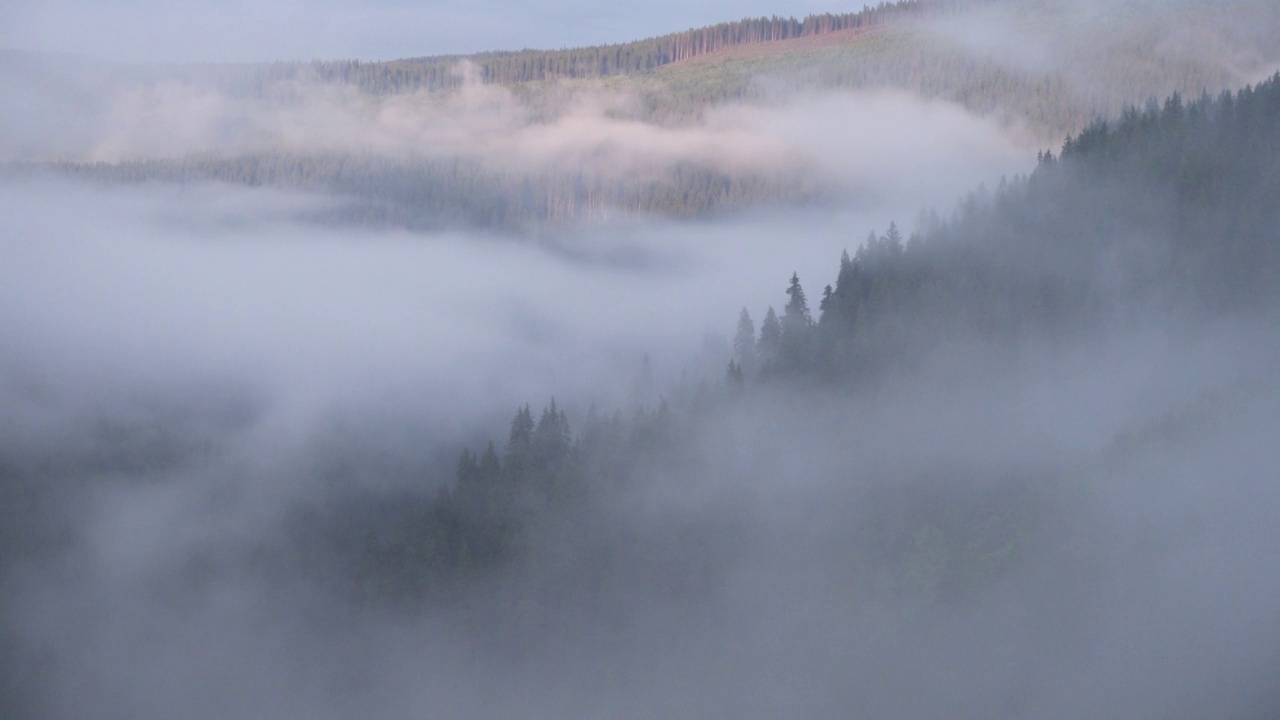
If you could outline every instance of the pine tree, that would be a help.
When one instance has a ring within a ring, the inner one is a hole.
[[[532,445],[534,462],[540,467],[549,468],[561,462],[568,456],[572,441],[567,418],[564,412],[559,410],[554,397],[543,412],[532,434]]]
[[[542,501],[552,504],[558,503],[581,490],[580,475],[577,470],[578,465],[573,453],[573,442],[566,414],[558,408],[553,398],[548,407],[544,409],[533,432],[532,453],[531,489],[540,494]]]
[[[762,365],[771,361],[776,357],[781,347],[782,333],[782,326],[773,308],[770,306],[761,327],[758,343],[758,360]]]
[[[727,368],[725,381],[727,386],[734,391],[741,390],[745,385],[745,381],[742,367],[731,359]]]
[[[799,281],[797,272],[793,274],[786,292],[789,297],[781,323],[780,349],[777,360],[781,369],[792,371],[807,367],[810,363],[812,331],[812,320],[805,293]]]
[[[483,485],[491,485],[497,481],[501,473],[501,464],[493,442],[489,441],[485,451],[480,458],[478,464],[479,478]]]
[[[459,459],[456,474],[458,487],[460,491],[470,492],[478,486],[480,477],[479,468],[475,455],[468,449],[464,449]]]
[[[836,282],[832,295],[832,302],[831,311],[836,319],[846,323],[852,321],[855,316],[861,291],[859,287],[859,267],[850,257],[846,249],[842,254]]]
[[[509,437],[501,464],[508,476],[508,480],[519,481],[527,471],[531,460],[531,452],[534,429],[534,422],[530,408],[527,404],[518,410],[512,421]]]
[[[905,246],[902,235],[895,222],[891,222],[886,235],[880,239],[889,257],[893,259],[899,258],[903,253]]]
[[[788,323],[797,327],[808,325],[812,322],[805,294],[798,278],[798,274],[794,272],[786,292],[790,298],[784,310],[783,330],[785,334]]]
[[[733,341],[734,357],[739,372],[744,376],[752,375],[755,371],[757,363],[757,354],[755,326],[745,306],[741,310],[736,334]]]

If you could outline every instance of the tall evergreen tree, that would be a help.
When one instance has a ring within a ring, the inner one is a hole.
[[[478,487],[480,478],[479,467],[475,455],[468,449],[464,449],[459,459],[456,474],[458,487],[460,491],[470,492]]]
[[[527,470],[531,460],[532,439],[535,425],[530,408],[527,404],[518,410],[512,421],[511,428],[503,459],[501,464],[507,473],[510,480],[519,480]]]
[[[757,354],[755,326],[746,307],[741,309],[736,333],[733,342],[734,358],[740,374],[748,377],[754,373],[757,365]]]
[[[809,365],[811,352],[812,328],[813,324],[805,293],[798,278],[798,273],[793,273],[789,286],[786,292],[789,297],[781,323],[781,332],[780,347],[777,363],[780,369],[791,371],[798,370]]]
[[[840,261],[839,269],[829,308],[824,313],[824,319],[828,320],[828,326],[852,323],[857,314],[861,291],[859,280],[859,266],[849,255],[846,249],[842,254]]]
[[[785,333],[789,324],[796,327],[806,327],[812,322],[806,296],[798,278],[798,273],[793,273],[789,286],[786,291],[789,299],[784,311],[783,329]]]
[[[886,234],[881,238],[881,242],[884,244],[885,250],[889,257],[895,259],[902,255],[905,249],[905,245],[903,237],[895,222],[891,222]]]
[[[572,441],[568,420],[564,412],[559,410],[554,397],[541,415],[532,435],[532,445],[534,461],[540,467],[547,468],[561,462],[568,456]]]
[[[485,451],[481,456],[478,463],[478,476],[482,484],[486,486],[491,486],[499,481],[501,473],[501,464],[493,442],[489,441]]]
[[[782,326],[772,306],[770,306],[761,325],[758,346],[758,360],[762,364],[772,361],[780,351],[782,338]]]
[[[532,489],[541,494],[542,499],[547,502],[554,502],[574,493],[580,486],[576,460],[573,454],[573,443],[566,413],[558,408],[553,398],[548,407],[544,409],[533,432],[532,451]]]
[[[493,442],[491,440],[476,464],[475,472],[482,501],[482,512],[481,517],[484,523],[495,528],[496,533],[512,510],[514,498],[509,484],[504,482],[501,463]]]
[[[730,360],[726,372],[725,383],[732,390],[740,390],[745,386],[745,382],[742,367],[733,360]]]

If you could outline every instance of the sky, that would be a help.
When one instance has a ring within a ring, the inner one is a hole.
[[[408,2],[404,0],[278,0],[270,2],[226,0],[7,0],[0,4],[0,49],[79,54],[93,58],[132,62],[266,61],[353,58],[376,60],[493,50],[563,47],[628,41],[748,16],[804,14],[858,9],[820,0],[711,0],[704,2],[599,3],[582,0],[550,0],[536,4],[506,0]]]

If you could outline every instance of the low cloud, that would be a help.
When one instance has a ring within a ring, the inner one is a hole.
[[[1042,708],[1049,716],[1269,714],[1280,579],[1267,555],[1280,496],[1261,478],[1280,461],[1272,438],[1279,390],[1272,317],[1121,328],[1113,335],[1004,352],[951,350],[869,393],[805,392],[726,405],[688,428],[683,463],[605,495],[598,516],[566,540],[555,526],[531,534],[532,558],[464,588],[461,601],[400,611],[350,604],[303,577],[280,529],[296,506],[325,502],[333,478],[369,494],[448,482],[457,447],[501,435],[514,403],[556,396],[580,423],[586,401],[622,406],[642,351],[651,352],[658,385],[668,389],[708,326],[729,327],[739,304],[779,303],[788,269],[825,281],[849,229],[869,226],[871,217],[763,216],[737,223],[630,226],[592,240],[645,262],[620,263],[493,237],[318,230],[290,219],[316,199],[219,186],[111,189],[63,182],[4,188],[0,327],[11,340],[0,353],[0,447],[11,462],[43,454],[64,458],[70,476],[49,467],[44,492],[72,489],[41,517],[63,539],[10,569],[0,599],[7,626],[0,650],[21,663],[36,717],[218,717],[260,714],[390,717],[427,711],[440,717],[716,715],[771,718],[783,714],[994,717]],[[936,579],[992,538],[963,521],[975,505],[1017,552],[1000,573],[957,590]],[[141,432],[147,453],[84,460]]]
[[[482,84],[474,79],[451,93],[370,96],[348,86],[298,80],[277,88],[267,97],[235,97],[209,84],[168,80],[120,85],[97,100],[102,110],[96,119],[83,120],[78,134],[50,137],[13,151],[13,157],[31,160],[51,157],[86,162],[179,161],[183,158],[264,154],[300,156],[380,158],[392,164],[418,159],[466,161],[502,177],[562,175],[621,185],[670,181],[681,168],[697,167],[735,178],[758,178],[780,186],[850,200],[865,211],[892,203],[908,217],[924,206],[946,206],[965,188],[1028,168],[1026,140],[949,102],[923,100],[897,91],[809,92],[766,104],[731,104],[711,108],[693,122],[666,124],[640,119],[636,99],[624,92],[583,84],[548,89],[551,108],[534,107],[505,87]]]
[[[963,49],[984,61],[1019,72],[1067,83],[1067,88],[1100,115],[1114,114],[1127,104],[1140,104],[1148,98],[1162,98],[1172,93],[1195,94],[1206,89],[1213,93],[1255,82],[1272,75],[1280,63],[1280,47],[1274,40],[1280,33],[1280,9],[1266,0],[1236,0],[1227,4],[1197,0],[1130,0],[1120,3],[1089,0],[1081,2],[1064,0],[1025,6],[1014,3],[993,3],[956,17],[948,16],[919,25],[936,42]]]

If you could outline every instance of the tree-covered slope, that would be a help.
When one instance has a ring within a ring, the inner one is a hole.
[[[1040,148],[1155,96],[1213,94],[1267,76],[1280,64],[1280,10],[1263,0],[1157,2],[1149,0],[1086,6],[1061,0],[956,2],[925,1],[882,5],[853,14],[745,20],[618,46],[395,61],[154,68],[129,81],[117,80],[119,94],[102,101],[103,127],[82,150],[24,157],[35,167],[110,181],[213,181],[297,189],[339,197],[346,205],[330,215],[357,222],[425,228],[461,223],[511,230],[623,216],[689,217],[752,207],[807,204],[836,197],[856,197],[866,189],[847,187],[794,146],[784,152],[765,145],[794,142],[769,134],[787,119],[758,120],[762,107],[779,114],[809,98],[833,94],[861,99],[887,93],[949,103],[1000,127],[1013,143]],[[824,141],[841,147],[860,139],[834,136]]]
[[[548,83],[588,92],[603,78],[607,87],[643,95],[642,117],[649,122],[681,122],[718,103],[777,99],[781,88],[802,90],[892,88],[957,102],[975,112],[1026,125],[1044,140],[1076,132],[1097,118],[1115,116],[1128,105],[1177,92],[1189,96],[1205,91],[1215,94],[1274,71],[1280,55],[1280,12],[1263,0],[1234,0],[1230,2],[1133,0],[1121,3],[1076,3],[1063,0],[908,0],[868,7],[857,13],[813,15],[802,18],[750,18],[624,44],[548,51],[520,51],[406,59],[387,62],[325,61],[219,68],[173,68],[178,73],[212,80],[234,95],[256,95],[303,80],[348,85],[372,94],[454,90],[469,80],[513,86],[539,104]]]
[[[719,456],[737,445],[707,451],[706,442],[745,430],[775,433],[780,420],[753,425],[759,417],[798,417],[832,402],[854,413],[895,383],[911,384],[940,359],[985,347],[985,363],[1012,368],[1024,348],[1108,344],[1136,328],[1187,328],[1274,312],[1280,277],[1280,163],[1280,75],[1254,87],[1188,103],[1175,96],[1160,106],[1129,110],[1117,124],[1099,122],[1066,143],[1060,157],[1044,155],[1035,171],[996,190],[973,193],[951,220],[933,220],[909,241],[894,226],[843,258],[813,310],[798,277],[792,275],[781,314],[770,308],[759,330],[744,308],[725,377],[679,388],[669,401],[608,415],[592,411],[574,436],[568,416],[552,402],[536,420],[528,405],[518,410],[505,443],[462,452],[453,489],[418,498],[419,508],[369,516],[378,541],[344,545],[342,560],[377,587],[407,587],[414,597],[438,581],[517,561],[523,552],[616,553],[619,547],[591,547],[601,540],[599,517],[618,497],[646,484],[725,471],[758,472]],[[844,548],[848,561],[880,574],[868,591],[880,600],[936,603],[993,582],[1036,551],[1045,534],[1078,510],[1078,480],[1049,473],[985,479],[973,495],[962,478],[945,492],[908,473],[870,497],[855,522],[862,545]],[[1109,463],[1141,445],[1203,423],[1248,391],[1240,379],[1226,398],[1199,396],[1149,427],[1133,429],[1088,463]],[[805,428],[825,454],[855,420]],[[534,548],[550,525],[562,546]],[[337,507],[329,522],[346,524]]]
[[[180,159],[103,163],[28,164],[14,167],[33,172],[51,171],[107,183],[170,183],[217,182],[313,192],[338,198],[338,202],[314,213],[311,220],[427,231],[462,226],[517,232],[629,217],[690,218],[749,208],[815,203],[825,200],[829,193],[799,162],[795,168],[734,172],[700,161],[679,163],[660,174],[647,177],[618,177],[582,170],[550,168],[531,171],[504,168],[476,159],[445,158],[389,159],[362,155],[322,155],[264,153],[233,157],[199,156]]]
[[[847,376],[873,372],[918,357],[949,337],[981,336],[1008,341],[1027,335],[1043,337],[1145,318],[1154,321],[1248,310],[1274,301],[1280,273],[1280,213],[1274,199],[1280,196],[1280,74],[1255,87],[1187,103],[1176,94],[1161,105],[1126,111],[1118,122],[1099,121],[1065,143],[1060,157],[1044,154],[1036,170],[991,192],[972,194],[950,221],[933,220],[909,241],[893,226],[884,236],[872,235],[853,257],[843,257],[834,283],[824,290],[816,323],[797,316],[808,309],[789,306],[781,344],[766,372]]]
[[[1226,91],[1274,72],[1280,60],[1280,12],[1269,3],[1245,0],[1223,4],[1190,0],[1170,4],[1145,0],[1098,5],[1044,0],[998,1],[963,7],[955,15],[890,24],[876,33],[823,44],[777,45],[751,53],[729,53],[665,67],[637,81],[656,95],[647,101],[656,114],[682,116],[710,103],[777,99],[786,89],[808,91],[824,89],[894,89],[957,103],[976,113],[1021,127],[1046,143],[1079,131],[1098,118],[1115,118],[1125,107],[1177,93],[1187,96]]]
[[[246,715],[270,698],[334,700],[338,714],[370,715],[429,705],[447,715],[636,716],[1273,717],[1279,596],[1275,423],[1280,422],[1279,307],[1280,75],[1238,92],[1140,106],[1077,133],[1027,175],[970,195],[952,217],[927,218],[910,238],[893,226],[833,263],[827,289],[778,267],[778,311],[738,316],[738,333],[713,376],[653,383],[649,393],[615,411],[562,395],[542,406],[523,405],[492,440],[439,441],[398,413],[379,423],[349,400],[307,442],[273,453],[273,433],[296,436],[300,412],[272,412],[219,384],[183,390],[174,404],[131,392],[123,422],[100,422],[92,402],[68,422],[46,398],[61,396],[15,372],[4,381],[41,413],[7,415],[0,464],[0,660],[17,670],[0,681],[0,711],[39,717],[75,716],[93,701],[161,716],[226,696],[211,714]],[[407,414],[436,412],[450,428],[469,414],[457,406],[426,407],[443,396],[488,402],[482,382],[471,392],[403,398]],[[442,313],[426,306],[408,327],[379,323],[374,331],[423,337],[435,350]],[[107,236],[103,262],[74,257],[75,279],[114,269],[119,236]],[[295,290],[281,262],[248,279]],[[215,673],[174,672],[216,648]],[[150,269],[178,293],[193,293],[162,262]],[[227,343],[216,322],[182,328]],[[48,329],[22,305],[31,338]],[[376,386],[361,372],[353,393]],[[591,287],[567,290],[592,303]],[[248,701],[225,690],[250,686]]]
[[[814,14],[802,18],[773,16],[742,19],[619,44],[548,50],[493,51],[469,55],[430,56],[385,62],[319,61],[308,63],[283,63],[247,68],[248,74],[237,79],[235,73],[225,75],[233,88],[249,93],[265,84],[308,78],[353,85],[372,93],[394,93],[454,89],[465,80],[458,70],[459,63],[468,62],[473,66],[478,79],[487,83],[509,84],[563,80],[593,79],[638,74],[701,57],[713,56],[733,48],[771,44],[785,46],[787,40],[864,32],[913,19],[955,13],[991,0],[899,0],[868,6],[857,12]]]

